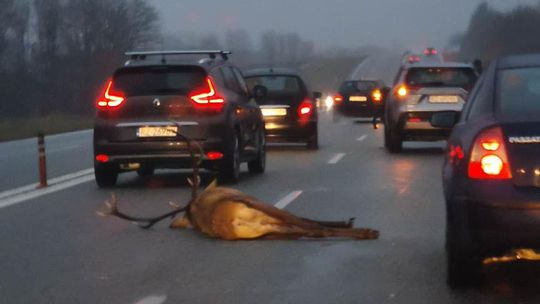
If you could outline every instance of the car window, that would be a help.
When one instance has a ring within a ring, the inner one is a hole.
[[[477,79],[476,74],[472,68],[448,68],[430,67],[428,68],[411,68],[408,72],[405,81],[408,86],[415,87],[460,87],[470,91]]]
[[[240,93],[240,88],[237,82],[237,80],[231,68],[229,67],[222,67],[221,70],[223,77],[225,81],[225,86],[229,89],[235,92]]]
[[[377,82],[371,81],[358,81],[356,84],[356,89],[360,91],[369,91],[375,89],[377,86]]]
[[[206,74],[202,69],[195,67],[168,67],[159,66],[155,67],[137,67],[121,69],[114,74],[113,90],[121,91],[126,97],[133,96],[161,95],[166,94],[187,94],[198,86],[203,85]]]
[[[277,95],[297,95],[302,94],[302,87],[300,83],[299,78],[295,76],[257,76],[255,77],[250,77],[246,78],[246,82],[249,90],[253,90],[256,85],[260,85],[265,86],[268,90],[268,96]]]
[[[525,116],[536,116],[540,115],[540,67],[533,67],[529,68],[525,68],[502,70],[498,72],[497,96],[498,113],[508,119],[513,120]]]
[[[475,104],[478,93],[480,89],[483,84],[485,77],[486,74],[483,74],[477,82],[473,88],[467,99],[463,109],[460,121],[464,121],[468,120],[472,106]]]
[[[244,95],[248,95],[249,93],[249,89],[248,91],[247,85],[243,76],[239,70],[237,69],[233,69],[233,71],[240,89],[241,91]]]

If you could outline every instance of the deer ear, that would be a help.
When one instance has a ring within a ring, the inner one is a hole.
[[[212,189],[217,187],[218,185],[217,179],[214,179],[205,189],[205,191],[208,190]]]

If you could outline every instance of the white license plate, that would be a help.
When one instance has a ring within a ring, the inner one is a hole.
[[[367,101],[367,97],[365,96],[350,96],[349,99],[351,102],[365,102]]]
[[[141,138],[152,137],[172,137],[176,136],[178,131],[178,127],[176,126],[172,126],[154,127],[147,126],[143,127],[140,127],[137,132],[137,137],[143,137]]]
[[[284,108],[263,108],[261,109],[263,116],[286,116],[287,114],[287,110]]]
[[[434,103],[457,103],[459,100],[458,96],[447,95],[445,96],[439,96],[433,95],[435,96],[429,96],[429,102]]]

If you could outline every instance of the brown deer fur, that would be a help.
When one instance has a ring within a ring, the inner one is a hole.
[[[274,239],[295,239],[302,238],[345,237],[360,240],[378,238],[378,231],[362,228],[352,228],[353,218],[347,222],[329,222],[317,221],[298,217],[290,213],[259,201],[255,198],[234,189],[218,187],[213,183],[201,193],[197,191],[200,181],[198,166],[200,162],[197,156],[192,151],[193,163],[193,176],[188,180],[192,187],[192,197],[187,206],[154,218],[139,218],[128,215],[118,210],[117,201],[115,195],[107,205],[107,211],[97,213],[102,216],[111,215],[137,223],[144,228],[149,228],[159,221],[173,216],[184,211],[184,216],[173,221],[169,227],[174,228],[185,228],[190,226],[208,236],[225,240]],[[193,143],[186,139],[191,148]]]

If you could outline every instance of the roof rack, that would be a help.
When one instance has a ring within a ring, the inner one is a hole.
[[[216,50],[197,50],[195,51],[140,51],[126,52],[125,55],[130,57],[131,60],[144,60],[150,56],[162,56],[162,62],[166,62],[165,56],[190,55],[208,55],[210,59],[215,59],[218,54],[224,60],[228,60],[228,55],[232,54],[230,51]]]

